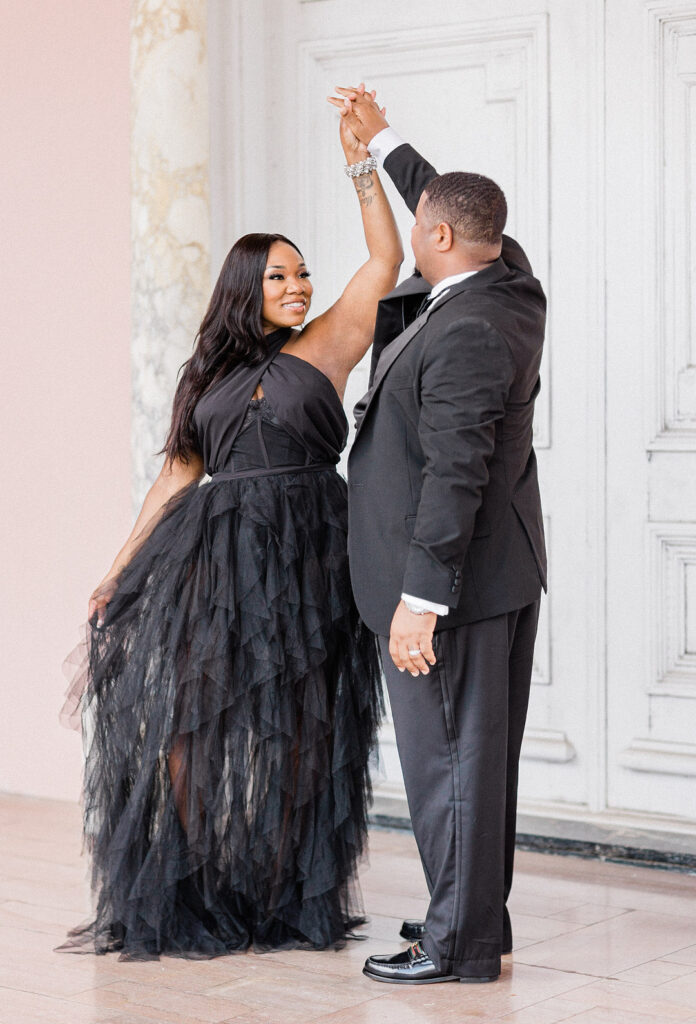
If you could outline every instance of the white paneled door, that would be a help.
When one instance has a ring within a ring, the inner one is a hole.
[[[607,179],[612,200],[607,209],[607,361],[608,383],[607,423],[608,717],[608,803],[614,807],[696,818],[696,332],[696,222],[696,3],[637,3],[632,0],[607,0],[607,63],[613,70],[607,89]]]
[[[691,300],[688,274],[694,244],[689,233],[688,185],[694,169],[692,84],[696,79],[696,0],[682,7],[628,0],[467,0],[467,4],[441,0],[210,0],[213,268],[237,236],[249,230],[283,231],[298,242],[313,270],[317,311],[332,302],[364,256],[357,203],[342,168],[335,113],[324,102],[333,85],[363,80],[376,89],[394,127],[441,170],[464,169],[486,172],[504,186],[510,209],[509,232],[519,239],[549,295],[549,331],[535,430],[550,555],[550,592],[543,608],[521,778],[522,800],[535,809],[581,817],[637,812],[696,818],[692,789],[696,747],[692,745],[696,673],[696,343],[689,339]],[[384,793],[403,794],[392,735],[387,725],[383,737]],[[346,397],[347,408],[366,390],[367,368],[358,368]],[[407,247],[412,219],[393,190],[389,189]]]

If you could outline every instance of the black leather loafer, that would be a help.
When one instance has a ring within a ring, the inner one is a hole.
[[[414,920],[404,920],[399,933],[401,937],[410,942],[416,942],[423,938],[425,934],[425,922]],[[512,952],[512,945],[510,944],[501,950],[504,956]]]
[[[362,973],[373,980],[388,983],[417,985],[450,982],[477,982],[481,983],[493,981],[498,977],[462,978],[455,975],[442,973],[436,966],[417,941],[404,952],[389,956],[371,956],[366,961]]]

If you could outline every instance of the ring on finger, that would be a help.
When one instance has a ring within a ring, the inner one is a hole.
[[[417,649],[409,650],[408,651],[408,655],[412,657],[417,656],[421,654],[420,648]]]

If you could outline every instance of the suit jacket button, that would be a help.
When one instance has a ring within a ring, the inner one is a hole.
[[[451,588],[451,592],[455,594],[458,588],[455,584]]]

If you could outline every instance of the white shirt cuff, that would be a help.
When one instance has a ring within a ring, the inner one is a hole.
[[[439,616],[444,616],[448,614],[449,610],[448,606],[439,604],[419,598],[413,596],[402,592],[401,598],[404,602],[421,612],[433,612]]]
[[[369,143],[367,148],[370,153],[378,162],[382,166],[387,156],[405,142],[391,126],[388,126],[377,133]]]

